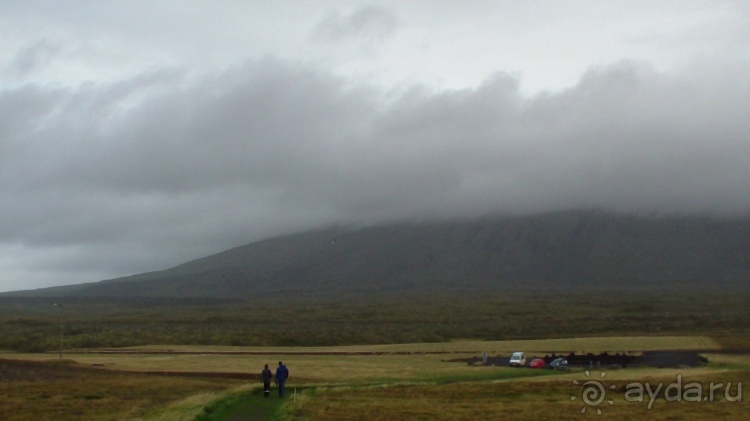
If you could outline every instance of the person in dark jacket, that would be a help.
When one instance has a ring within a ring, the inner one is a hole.
[[[289,372],[286,366],[279,360],[279,365],[276,371],[275,376],[275,381],[278,386],[279,393],[279,397],[284,397],[285,383],[289,375]]]
[[[273,378],[273,374],[271,370],[269,369],[268,364],[265,364],[265,367],[261,373],[261,379],[264,386],[264,397],[269,397],[270,393],[270,387],[271,379]]]

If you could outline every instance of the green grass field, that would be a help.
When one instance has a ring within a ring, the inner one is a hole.
[[[697,402],[670,402],[661,397],[648,408],[648,402],[629,402],[624,399],[625,386],[637,381],[668,384],[681,375],[683,383],[700,382],[707,391],[710,383],[733,383],[729,398],[736,396],[738,383],[750,381],[750,357],[746,354],[709,354],[721,346],[709,337],[674,336],[656,337],[637,336],[515,341],[454,341],[445,343],[291,348],[158,346],[122,349],[126,351],[181,351],[195,354],[65,354],[63,363],[56,362],[57,354],[0,353],[0,397],[0,420],[59,419],[137,419],[150,420],[291,419],[461,419],[473,418],[578,419],[594,417],[598,408],[604,417],[623,419],[655,418],[660,419],[743,419],[749,408],[746,400],[737,403],[717,393],[717,400]],[[567,372],[470,365],[445,360],[470,356],[472,352],[505,355],[514,350],[535,351],[584,352],[687,349],[708,350],[710,362],[706,367],[678,369],[635,368],[608,371],[603,380],[598,371],[587,377],[581,368]],[[265,362],[273,367],[282,359],[291,370],[287,398],[263,398],[256,380],[203,377],[201,373],[258,373]],[[614,404],[583,405],[580,385],[590,379],[602,380]],[[311,353],[371,352],[380,355],[307,355]],[[273,355],[229,355],[241,351],[266,352]],[[174,372],[192,373],[189,377],[173,376]]]

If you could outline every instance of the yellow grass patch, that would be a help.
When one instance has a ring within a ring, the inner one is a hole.
[[[716,354],[708,353],[704,356],[709,359],[711,367],[724,368],[739,369],[750,370],[750,355],[746,354]]]
[[[384,379],[397,380],[409,380],[445,376],[487,375],[487,367],[470,367],[461,363],[444,363],[450,359],[459,358],[486,352],[490,355],[509,355],[512,351],[522,350],[530,354],[534,352],[588,352],[640,350],[687,349],[711,349],[719,347],[708,337],[611,337],[607,338],[580,338],[495,342],[467,341],[446,343],[381,345],[342,347],[259,348],[232,347],[184,346],[125,348],[129,350],[179,351],[186,352],[235,352],[248,351],[273,353],[290,352],[282,355],[186,354],[68,354],[64,356],[87,366],[93,365],[112,370],[135,371],[151,371],[220,372],[258,374],[265,363],[274,368],[279,360],[284,360],[291,372],[290,381],[298,384],[319,383],[366,383]],[[54,355],[36,354],[8,354],[6,358],[38,359],[53,360]],[[386,353],[381,355],[306,355],[311,352],[357,352]],[[418,354],[421,352],[446,352],[446,354]],[[498,371],[505,368],[491,368]]]

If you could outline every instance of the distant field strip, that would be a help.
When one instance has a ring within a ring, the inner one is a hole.
[[[635,336],[631,337],[601,337],[498,341],[456,341],[440,343],[426,343],[316,347],[242,347],[220,346],[146,346],[68,351],[71,353],[82,353],[181,354],[191,354],[264,355],[366,355],[393,354],[446,354],[487,352],[492,353],[508,353],[520,350],[531,352],[629,352],[663,350],[718,350],[722,347],[711,338],[702,336]]]

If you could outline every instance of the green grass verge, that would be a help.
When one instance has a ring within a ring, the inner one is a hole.
[[[300,396],[314,396],[318,389],[325,390],[358,390],[374,388],[433,385],[432,386],[446,385],[464,382],[483,382],[547,376],[551,377],[568,373],[548,370],[516,369],[503,368],[499,369],[488,367],[486,373],[475,373],[444,375],[432,375],[405,382],[392,379],[375,380],[364,384],[352,385],[323,385],[309,386],[297,390]],[[241,393],[231,394],[206,406],[203,414],[196,417],[196,421],[214,421],[234,419],[251,420],[282,420],[292,416],[285,409],[285,403],[289,401],[291,394],[282,400],[274,393],[268,398],[263,398],[260,388]]]
[[[255,388],[244,392],[231,394],[204,407],[203,413],[196,417],[194,421],[216,421],[232,419],[251,420],[277,420],[282,419],[283,412],[282,409],[287,398],[282,399],[278,397],[278,394],[273,393],[267,398],[263,396],[263,391],[259,388]]]

